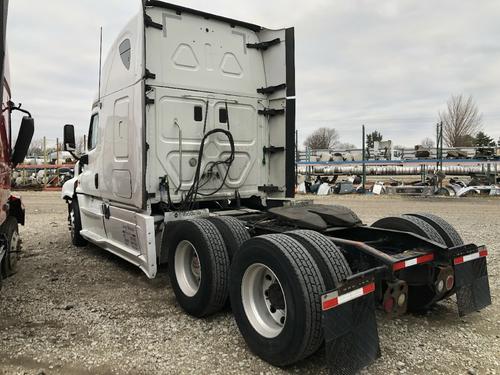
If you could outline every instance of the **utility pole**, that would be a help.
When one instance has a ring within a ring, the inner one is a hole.
[[[298,130],[295,130],[295,184],[297,187],[298,183],[298,164],[297,164],[300,160],[300,158],[298,150]]]
[[[362,160],[363,158],[362,167],[363,172],[362,181],[362,185],[363,193],[366,193],[366,157],[365,130],[365,125],[362,125]]]
[[[58,185],[59,183],[59,154],[59,138],[56,138],[56,171],[57,177],[56,177]]]
[[[443,125],[442,121],[436,125],[436,172],[438,172],[442,171],[443,167]],[[442,180],[440,183],[440,187],[442,187]]]
[[[44,163],[44,168],[43,181],[44,188],[46,187],[47,173],[46,164],[47,166],[47,155],[46,142],[46,138],[44,135],[43,140],[43,145]]]

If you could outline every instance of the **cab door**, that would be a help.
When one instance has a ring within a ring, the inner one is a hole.
[[[77,193],[81,213],[82,229],[82,235],[91,239],[96,240],[106,236],[104,228],[104,216],[102,206],[102,194],[100,188],[102,184],[102,154],[104,150],[100,128],[99,119],[99,112],[94,112],[91,118],[88,135],[88,150],[86,163],[83,167],[83,171],[80,175]]]

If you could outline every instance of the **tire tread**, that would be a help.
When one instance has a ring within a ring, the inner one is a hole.
[[[222,309],[228,297],[229,285],[229,269],[230,265],[229,258],[223,238],[221,234],[215,225],[206,219],[192,219],[193,224],[197,226],[205,241],[211,255],[214,285],[212,289],[212,294],[209,302],[203,311],[202,316],[210,315]]]
[[[319,348],[323,341],[321,301],[321,295],[324,290],[324,283],[318,267],[312,257],[302,245],[296,240],[284,234],[270,234],[259,237],[264,238],[278,248],[292,266],[295,273],[299,276],[299,280],[303,281],[301,286],[304,291],[304,302],[309,313],[307,321],[305,322],[307,335],[304,339],[302,349],[290,363],[296,362],[314,353]]]
[[[318,265],[322,274],[325,284],[326,289],[329,290],[335,289],[342,281],[352,274],[352,272],[347,261],[344,256],[334,243],[325,236],[312,230],[297,230],[284,233],[299,241],[309,252]]]
[[[217,228],[222,235],[224,240],[229,257],[232,259],[234,255],[238,250],[244,242],[251,238],[249,233],[243,222],[233,217],[227,216],[213,216],[206,219],[213,223]]]
[[[436,215],[428,213],[410,213],[409,215],[420,219],[425,221],[434,228],[438,232],[449,247],[458,246],[464,244],[463,240],[460,235],[452,225],[442,218]]]

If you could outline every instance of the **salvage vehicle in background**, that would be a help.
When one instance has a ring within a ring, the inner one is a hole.
[[[20,198],[12,195],[10,191],[11,183],[11,170],[19,163],[23,161],[27,153],[34,131],[34,121],[28,111],[21,109],[21,105],[16,106],[11,100],[11,92],[8,59],[6,49],[6,30],[8,6],[8,0],[0,0],[1,39],[0,44],[0,99],[1,105],[0,128],[0,244],[0,288],[2,278],[9,276],[16,272],[17,262],[19,256],[20,242],[18,228],[18,224],[24,225],[25,221],[24,207]],[[12,132],[11,115],[13,111],[19,111],[25,114],[23,118],[14,148],[11,148],[12,142]]]
[[[172,287],[181,307],[190,315],[201,318],[218,312],[230,301],[239,330],[252,351],[273,365],[286,366],[313,355],[325,342],[327,361],[332,373],[352,373],[372,362],[380,353],[375,313],[376,304],[392,317],[409,311],[424,310],[455,293],[461,316],[491,304],[486,266],[486,247],[464,243],[458,233],[443,219],[429,214],[418,213],[380,219],[369,228],[348,207],[304,204],[293,200],[295,185],[295,103],[294,28],[271,30],[255,25],[159,1],[145,1],[143,10],[120,33],[104,65],[98,97],[93,105],[88,135],[88,153],[80,157],[75,167],[75,177],[64,184],[61,197],[67,201],[69,226],[74,246],[92,243],[123,258],[139,267],[150,278],[156,277],[158,264],[167,263]],[[74,125],[64,125],[64,146],[67,151],[75,151]]]

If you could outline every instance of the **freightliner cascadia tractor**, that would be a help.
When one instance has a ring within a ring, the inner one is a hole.
[[[103,67],[99,93],[93,105],[88,132],[88,153],[81,156],[75,170],[75,177],[64,185],[62,196],[68,203],[68,216],[73,244],[80,247],[90,242],[138,266],[150,278],[155,278],[159,264],[167,263],[172,287],[181,307],[192,316],[203,318],[220,310],[230,301],[235,320],[249,348],[258,356],[276,366],[287,366],[310,356],[325,344],[327,364],[333,373],[354,373],[380,356],[375,311],[376,306],[392,317],[410,310],[423,310],[456,293],[460,315],[478,310],[491,303],[486,268],[486,247],[464,243],[458,233],[443,219],[423,212],[384,218],[367,227],[354,212],[342,206],[308,205],[293,201],[295,185],[295,106],[294,29],[270,30],[256,25],[158,1],[145,1],[142,12],[135,16],[118,36]],[[64,126],[65,149],[75,151],[74,125]]]
[[[18,224],[24,225],[25,219],[24,207],[20,198],[12,195],[10,191],[11,181],[11,169],[24,160],[34,132],[34,121],[29,112],[22,109],[20,105],[16,106],[11,100],[11,91],[8,58],[6,48],[6,32],[8,4],[8,0],[0,0],[0,28],[1,32],[0,39],[0,99],[1,105],[0,128],[0,288],[3,278],[10,276],[16,272],[20,249],[20,241],[18,229]],[[11,116],[13,111],[21,111],[24,115],[14,148],[11,148],[12,142],[12,131]]]

